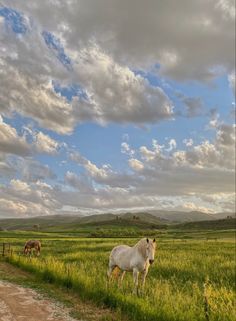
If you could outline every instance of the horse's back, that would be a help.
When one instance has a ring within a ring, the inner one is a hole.
[[[111,255],[115,255],[115,254],[117,255],[121,253],[125,252],[131,248],[130,246],[126,245],[119,245],[115,247],[114,247],[111,252]]]
[[[130,252],[132,248],[130,246],[124,245],[120,245],[115,247],[114,247],[110,255],[110,265],[117,266],[121,269],[124,270],[129,270],[130,264]]]
[[[32,242],[32,240],[28,240],[27,242],[26,240],[25,246],[31,246]]]
[[[32,248],[33,247],[39,247],[40,249],[41,245],[40,241],[36,240],[30,240],[26,242],[25,245],[26,246],[28,246]]]

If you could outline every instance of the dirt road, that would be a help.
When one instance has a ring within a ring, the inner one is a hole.
[[[0,280],[0,321],[77,321],[69,316],[69,310],[63,307],[62,306],[42,297],[35,291],[31,289],[22,287],[11,283]]]

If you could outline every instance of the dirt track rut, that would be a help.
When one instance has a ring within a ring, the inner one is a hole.
[[[0,280],[0,321],[78,321],[69,316],[69,310],[61,305],[43,297],[35,291],[31,289],[22,287],[11,283]]]

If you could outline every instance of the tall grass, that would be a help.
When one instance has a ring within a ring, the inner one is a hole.
[[[235,281],[235,266],[234,245],[231,241],[226,242],[220,241],[216,242],[196,241],[192,240],[187,242],[177,241],[173,242],[165,241],[160,243],[157,250],[155,263],[150,269],[147,279],[145,292],[139,297],[132,295],[132,278],[130,274],[125,277],[122,289],[118,289],[115,283],[107,290],[106,285],[106,274],[109,252],[115,245],[124,243],[124,240],[114,239],[43,239],[42,257],[36,258],[30,258],[14,255],[10,258],[10,262],[26,270],[34,273],[47,282],[51,282],[65,287],[78,293],[82,299],[92,300],[98,304],[121,310],[125,314],[135,321],[183,321],[206,321],[204,306],[204,281],[209,278],[206,289],[209,308],[209,321],[233,321],[236,317],[234,309]],[[126,239],[125,244],[134,244],[135,240]]]

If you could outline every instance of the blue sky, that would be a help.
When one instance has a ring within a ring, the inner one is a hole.
[[[188,211],[197,210],[211,213],[235,210],[234,195],[235,121],[235,100],[234,27],[235,19],[233,1],[207,1],[198,5],[195,1],[180,1],[179,6],[173,9],[173,3],[168,1],[159,8],[160,1],[148,1],[145,13],[141,1],[120,4],[117,0],[112,1],[107,12],[107,0],[100,0],[100,6],[83,0],[80,5],[75,1],[60,1],[49,6],[48,2],[2,1],[0,7],[0,37],[2,45],[0,52],[1,87],[0,92],[0,217],[19,217],[74,212],[89,214],[94,213],[132,211],[155,209]],[[127,11],[131,12],[129,18],[125,15]],[[141,22],[136,17],[142,17]]]

